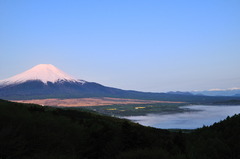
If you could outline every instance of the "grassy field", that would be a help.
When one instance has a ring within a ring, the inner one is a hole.
[[[186,105],[190,103],[188,103],[172,101],[167,101],[145,100],[133,99],[113,98],[106,97],[102,98],[86,98],[64,99],[46,99],[30,100],[26,100],[16,101],[14,102],[27,103],[41,104],[42,106],[47,105],[59,107],[67,107],[73,109],[92,111],[111,116],[128,116],[145,115],[151,113],[175,113],[177,112],[190,111],[185,109],[180,108],[180,106]]]
[[[185,102],[172,101],[168,101],[150,100],[132,99],[122,98],[118,98],[102,97],[96,98],[80,98],[62,99],[53,98],[51,99],[42,99],[24,100],[13,100],[13,102],[27,103],[31,103],[35,104],[53,106],[72,107],[91,106],[99,106],[112,105],[117,104],[115,105],[123,104],[121,105],[128,104],[146,104],[165,103],[183,103]]]
[[[151,113],[159,113],[163,114],[168,113],[177,113],[181,112],[190,111],[189,109],[183,109],[179,107],[181,106],[188,105],[185,103],[154,103],[152,104],[120,104],[101,106],[96,106],[80,107],[82,108],[98,112],[102,114],[113,116],[130,116],[145,115]],[[73,108],[76,109],[80,109],[78,108]]]

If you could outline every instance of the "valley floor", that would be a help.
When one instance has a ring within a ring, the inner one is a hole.
[[[71,107],[90,106],[101,106],[105,105],[124,104],[147,104],[166,103],[183,103],[185,102],[167,101],[148,100],[133,99],[117,98],[103,97],[101,98],[83,98],[65,99],[55,99],[57,98],[51,99],[42,99],[24,100],[14,100],[14,102],[26,103],[30,103],[42,105],[54,106]]]

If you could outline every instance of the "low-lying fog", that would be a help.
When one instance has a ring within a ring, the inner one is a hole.
[[[179,108],[185,109],[189,109],[193,111],[187,111],[182,113],[162,114],[148,114],[145,116],[133,116],[123,117],[133,121],[141,124],[147,126],[166,129],[172,129],[176,128],[181,129],[193,129],[202,127],[204,125],[208,126],[213,124],[214,123],[224,119],[228,116],[232,116],[236,114],[240,113],[240,105],[236,106],[217,106],[197,105],[194,105],[190,106],[183,106]]]

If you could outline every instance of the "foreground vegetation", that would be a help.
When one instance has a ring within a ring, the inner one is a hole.
[[[101,115],[91,112],[76,110],[71,110],[48,107],[42,107],[37,105],[16,103],[0,100],[0,158],[35,159],[49,158],[50,159],[62,159],[66,158],[71,159],[83,158],[119,159],[146,159],[144,158],[153,159],[157,158],[166,159],[210,159],[225,158],[227,159],[240,158],[240,115],[236,115],[212,126],[198,129],[190,133],[174,132],[142,126],[123,119],[119,119]]]

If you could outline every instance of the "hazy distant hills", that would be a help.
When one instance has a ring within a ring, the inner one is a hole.
[[[198,91],[184,92],[179,91],[173,92],[168,92],[169,94],[182,95],[193,95],[208,96],[234,96],[238,97],[239,96],[240,98],[240,88],[232,88],[230,89],[214,89],[202,91]]]
[[[191,92],[192,94],[199,95],[215,96],[239,96],[240,98],[240,88],[233,88],[231,89],[215,89],[203,91],[195,91]]]
[[[75,98],[98,97],[109,97],[122,98],[145,99],[171,101],[197,102],[212,102],[239,99],[238,97],[209,97],[202,95],[194,95],[190,93],[173,92],[167,93],[154,93],[133,91],[125,90],[109,87],[104,86],[100,84],[76,79],[52,65],[48,64],[41,64],[36,66],[29,70],[5,80],[0,81],[0,99],[6,99],[11,100],[15,99],[19,100],[24,99],[35,99],[58,98]]]

